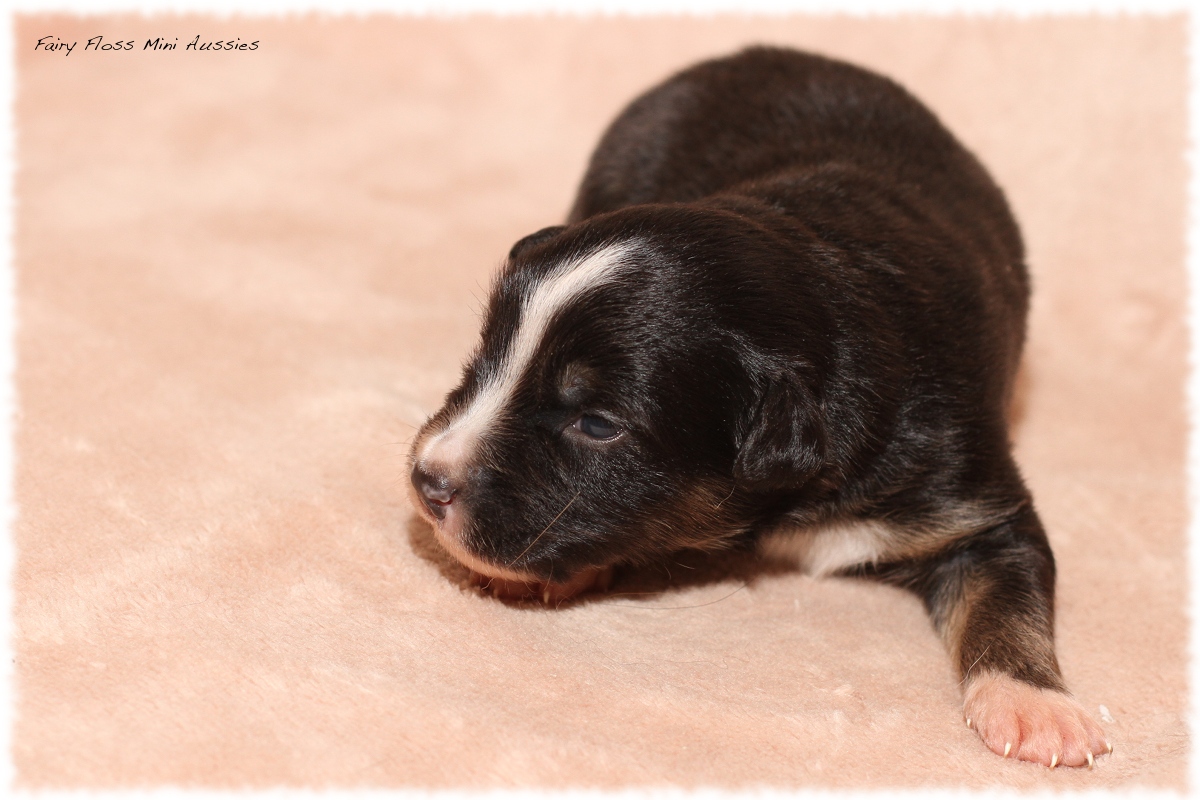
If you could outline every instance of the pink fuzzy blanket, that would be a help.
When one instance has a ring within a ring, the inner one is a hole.
[[[25,16],[16,25],[18,367],[15,763],[23,787],[209,786],[614,787],[1182,786],[1186,784],[1185,333],[1185,17],[927,18],[250,18]],[[516,238],[562,218],[598,133],[628,99],[677,68],[755,41],[791,45],[849,59],[897,78],[938,113],[1005,187],[1027,237],[1036,296],[1015,425],[1016,449],[1059,559],[1058,653],[1070,687],[1105,723],[1116,750],[1093,770],[1049,770],[994,757],[963,723],[952,665],[916,598],[881,585],[692,559],[618,579],[612,595],[554,609],[506,605],[467,589],[406,504],[405,442],[457,378],[490,274]],[[83,49],[93,36],[135,44],[132,50]],[[215,51],[186,46],[232,39],[258,47]],[[71,52],[34,46],[45,36],[77,44]]]

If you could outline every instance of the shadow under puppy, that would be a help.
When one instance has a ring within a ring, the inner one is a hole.
[[[607,585],[613,566],[647,562],[685,548],[716,549],[749,545],[794,556],[815,573],[862,572],[910,588],[922,597],[964,680],[966,720],[995,752],[1049,765],[1081,765],[1110,750],[1099,727],[1065,690],[1053,646],[1054,559],[1010,451],[1005,414],[1024,337],[1029,288],[1020,235],[1002,193],[975,158],[910,94],[886,78],[840,62],[784,49],[755,48],[689,68],[632,102],[608,129],[593,156],[566,225],[546,228],[516,243],[492,289],[479,343],[458,386],[415,438],[410,462],[417,509],[431,522],[442,545],[502,596],[536,595],[549,602]]]

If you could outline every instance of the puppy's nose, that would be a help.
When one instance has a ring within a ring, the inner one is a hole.
[[[437,519],[444,519],[447,507],[452,503],[457,491],[457,487],[453,485],[448,477],[436,470],[427,470],[420,465],[416,465],[412,472],[411,479],[427,508]]]

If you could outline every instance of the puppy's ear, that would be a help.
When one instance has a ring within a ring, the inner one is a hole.
[[[734,466],[734,477],[739,488],[756,492],[772,492],[799,488],[825,464],[826,436],[820,406],[812,393],[795,375],[780,375],[769,381],[759,397],[757,404],[744,421],[739,438],[739,451]]]
[[[507,258],[511,261],[515,259],[524,251],[529,248],[549,240],[556,236],[565,229],[566,226],[560,225],[546,227],[525,237],[515,243],[510,250]]]

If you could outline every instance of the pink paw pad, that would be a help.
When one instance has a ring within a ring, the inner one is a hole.
[[[965,692],[964,711],[968,726],[976,730],[987,746],[999,755],[1042,764],[1048,767],[1093,765],[1095,756],[1113,752],[1100,727],[1076,700],[1064,693],[1037,688],[1007,676],[989,673],[971,679]]]

